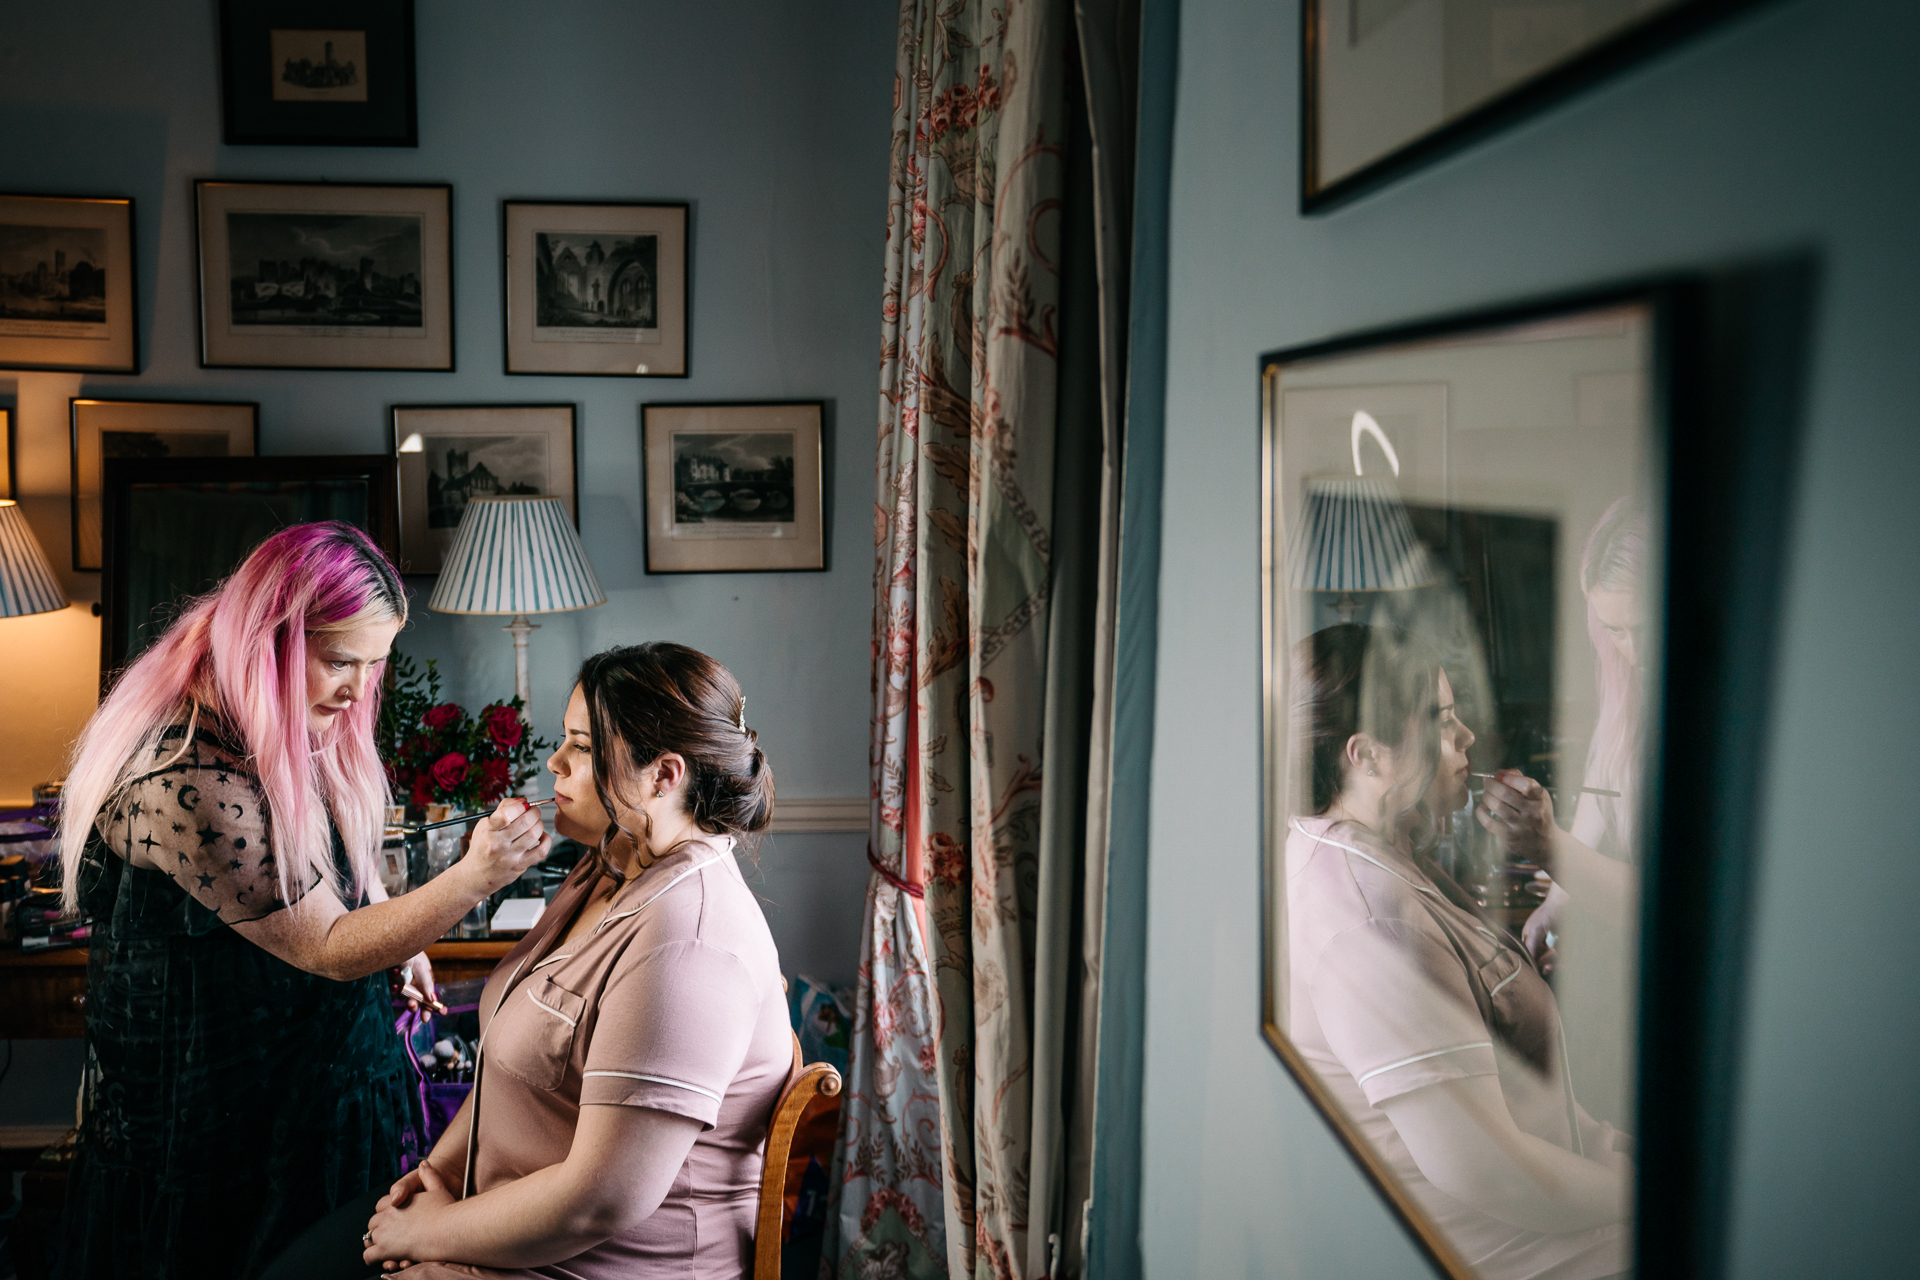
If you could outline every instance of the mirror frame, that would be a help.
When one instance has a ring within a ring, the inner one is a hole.
[[[1477,1277],[1409,1196],[1277,1024],[1275,895],[1283,870],[1286,795],[1283,684],[1285,540],[1276,493],[1279,371],[1289,364],[1641,303],[1650,312],[1648,457],[1666,484],[1651,499],[1666,524],[1658,725],[1650,743],[1638,947],[1634,1273],[1638,1280],[1718,1275],[1723,1270],[1747,918],[1759,825],[1780,583],[1791,504],[1811,272],[1789,267],[1630,284],[1373,330],[1263,354],[1261,371],[1261,1030],[1263,1038],[1439,1274],[1463,1280]],[[1675,509],[1674,493],[1689,495],[1685,509]]]

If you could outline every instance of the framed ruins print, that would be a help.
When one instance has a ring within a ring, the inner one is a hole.
[[[651,404],[642,406],[642,440],[647,572],[672,573],[821,570],[826,568],[823,509],[823,401],[777,403]]]
[[[549,494],[562,499],[577,529],[579,520],[576,487],[576,405],[575,404],[399,405],[392,409],[395,454],[398,466],[400,568],[406,574],[438,574],[470,497],[505,494]]]
[[[417,146],[413,0],[222,0],[220,8],[224,141],[230,145]]]
[[[1441,1272],[1461,1280],[1568,1274],[1611,1276],[1688,1252],[1718,1148],[1709,1073],[1728,1055],[1725,1025],[1700,1012],[1738,998],[1726,957],[1739,955],[1740,897],[1760,791],[1758,754],[1727,745],[1724,692],[1736,688],[1747,724],[1764,714],[1765,652],[1724,557],[1740,556],[1751,584],[1777,578],[1779,500],[1740,506],[1734,497],[1769,473],[1764,433],[1736,420],[1735,396],[1704,393],[1704,309],[1693,286],[1663,284],[1419,324],[1274,353],[1262,359],[1263,1032],[1281,1061]]]
[[[259,409],[254,402],[175,402],[75,398],[70,401],[71,493],[73,568],[78,571],[102,570],[102,478],[106,458],[148,459],[252,457],[259,452]]]
[[[451,188],[444,184],[423,185],[235,182],[204,180],[196,183],[203,366],[302,369],[395,369],[451,371],[454,366],[451,258]]]
[[[134,276],[133,201],[127,198],[0,195],[0,368],[82,372],[138,373]]]
[[[561,374],[684,378],[688,370],[688,204],[676,203],[506,202],[504,206],[505,367],[508,374]]]

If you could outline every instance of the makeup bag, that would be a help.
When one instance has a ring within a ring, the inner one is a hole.
[[[484,980],[442,984],[437,994],[447,1006],[446,1014],[407,1009],[403,1001],[396,1001],[397,1016],[395,1026],[413,1073],[416,1099],[412,1122],[404,1143],[403,1170],[410,1170],[431,1152],[473,1088],[471,1081],[452,1082],[432,1080],[422,1060],[432,1054],[435,1042],[456,1034],[471,1043],[477,1040],[479,999]]]

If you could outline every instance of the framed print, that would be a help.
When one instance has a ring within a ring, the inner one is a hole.
[[[15,465],[13,419],[13,409],[8,406],[0,406],[0,498],[15,498]]]
[[[417,146],[413,0],[222,0],[220,7],[224,139],[228,145]]]
[[[101,486],[106,459],[202,459],[255,456],[259,445],[258,405],[251,402],[185,402],[113,400],[78,398],[70,399],[71,503],[73,566],[78,572],[102,569]]]
[[[450,217],[451,189],[446,183],[429,185],[232,182],[203,180],[196,183],[203,366],[299,369],[394,369],[450,371],[454,368]]]
[[[825,570],[823,491],[823,401],[777,403],[654,404],[642,405],[642,436],[648,573]]]
[[[397,551],[393,460],[383,454],[232,458],[111,459],[105,466],[103,486],[103,551],[101,665],[103,689],[171,623],[181,601],[209,590],[234,570],[263,539],[289,524],[340,519],[364,529],[390,557]]]
[[[683,203],[544,203],[508,200],[504,205],[505,365],[508,374],[569,374],[684,378],[688,370],[688,204]]]
[[[138,373],[134,280],[133,201],[127,198],[0,195],[0,369]]]
[[[470,497],[542,493],[560,498],[578,529],[575,461],[577,409],[573,403],[486,405],[397,405],[392,412],[399,487],[400,568],[406,574],[438,574]]]
[[[1439,1271],[1458,1279],[1556,1272],[1610,1276],[1692,1252],[1714,1225],[1705,1209],[1727,1158],[1716,1071],[1729,1060],[1731,1020],[1709,1012],[1738,996],[1742,893],[1761,788],[1759,754],[1730,742],[1726,706],[1737,700],[1744,735],[1764,716],[1768,582],[1778,581],[1780,496],[1753,497],[1785,463],[1784,431],[1742,420],[1730,393],[1707,389],[1716,345],[1705,338],[1704,285],[1628,289],[1362,334],[1262,358],[1263,1035]]]
[[[1302,0],[1301,200],[1304,213],[1325,209],[1372,189],[1562,97],[1756,0],[1557,0],[1553,3],[1523,3],[1516,0]]]

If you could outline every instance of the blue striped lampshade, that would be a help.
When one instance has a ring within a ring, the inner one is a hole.
[[[435,611],[463,614],[525,614],[577,610],[601,605],[606,599],[561,500],[551,496],[497,496],[470,498],[427,607]]]
[[[0,619],[63,610],[69,604],[17,502],[0,499]]]
[[[1408,515],[1393,486],[1383,481],[1359,478],[1309,481],[1305,516],[1294,536],[1288,576],[1294,588],[1333,593],[1412,589],[1432,582],[1433,571],[1424,545],[1417,538]]]

